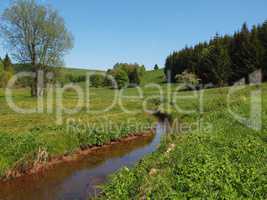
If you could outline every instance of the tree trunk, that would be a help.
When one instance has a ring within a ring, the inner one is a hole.
[[[33,97],[37,97],[37,80],[38,80],[37,76],[37,72],[33,69],[33,74],[34,72],[35,76],[32,81],[31,88],[31,96]],[[35,68],[34,66],[33,68]]]
[[[44,76],[43,71],[39,70],[39,67],[34,66],[33,69],[33,73],[34,71],[35,77],[34,76],[33,81],[31,87],[31,96],[34,97],[42,97],[44,92]]]

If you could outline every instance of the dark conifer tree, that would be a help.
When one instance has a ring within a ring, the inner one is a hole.
[[[260,68],[260,65],[262,57],[262,48],[259,40],[258,39],[258,35],[257,30],[255,27],[252,32],[249,31],[246,25],[247,24],[244,24],[241,31],[235,35],[230,48],[230,52],[232,63],[233,70],[233,74],[232,81],[237,81],[240,79],[245,78],[245,79],[248,84],[249,78],[249,74],[256,70]]]
[[[207,56],[206,57],[204,62],[208,69],[210,77],[209,76],[210,81],[218,86],[223,86],[227,84],[231,75],[231,61],[228,52],[227,45],[226,47],[224,43],[223,45],[223,40],[220,39],[218,35],[217,34],[215,38],[212,42],[212,44],[209,48],[209,51]]]
[[[2,62],[3,62],[5,72],[6,71],[12,71],[13,69],[12,63],[10,58],[9,57],[7,53],[6,55]]]
[[[259,39],[262,45],[264,53],[263,53],[264,55],[262,60],[261,67],[263,70],[264,75],[263,77],[266,82],[267,78],[267,19],[263,24],[263,25],[258,28],[259,30]]]

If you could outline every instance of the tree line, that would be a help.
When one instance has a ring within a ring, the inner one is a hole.
[[[227,35],[221,36],[217,34],[209,41],[200,43],[192,47],[186,47],[180,51],[173,52],[172,54],[167,57],[164,70],[165,71],[166,79],[172,82],[177,82],[177,76],[179,80],[182,74],[193,74],[203,84],[212,83],[217,86],[221,86],[230,85],[244,77],[247,83],[248,81],[249,74],[259,69],[262,69],[263,75],[263,80],[267,80],[267,20],[264,23],[253,27],[250,30],[245,22],[242,27],[242,28],[231,36]]]
[[[143,76],[146,70],[144,65],[140,65],[136,63],[132,64],[128,63],[118,63],[114,65],[112,69],[109,69],[105,72],[99,72],[89,73],[89,81],[90,87],[107,87],[120,89],[126,87],[135,87],[139,85],[140,85],[142,76]],[[83,82],[87,81],[87,74],[76,76],[72,74],[69,74],[61,76],[64,83],[70,83],[68,82],[76,83]],[[113,84],[115,80],[116,84]],[[60,74],[57,76],[60,77]]]
[[[140,65],[136,63],[132,64],[124,63],[118,63],[114,65],[113,69],[111,69],[107,70],[107,75],[111,75],[115,80],[117,84],[117,88],[120,89],[124,87],[134,87],[140,85],[142,75],[143,77],[145,70],[145,69],[144,65]],[[107,80],[105,82],[109,85],[113,87],[115,87],[112,83],[107,76]]]

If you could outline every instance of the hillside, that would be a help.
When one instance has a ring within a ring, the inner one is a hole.
[[[149,83],[153,83],[160,84],[164,83],[165,79],[164,70],[162,69],[158,69],[160,70],[155,70],[147,71],[145,72],[141,79],[141,85],[144,85]]]
[[[88,72],[93,72],[98,71],[96,72],[101,72],[101,70],[93,70],[87,69],[77,68],[61,67],[63,68],[58,68],[61,69],[63,73],[64,71],[64,74],[71,74],[77,76],[85,75]],[[13,64],[15,72],[27,71],[31,71],[31,66],[28,64]]]
[[[162,69],[158,69],[160,70],[153,70],[145,71],[144,75],[141,78],[141,85],[144,85],[149,83],[153,83],[160,84],[164,83],[165,79],[164,70]],[[61,70],[60,71],[62,77],[72,77],[72,79],[76,79],[78,78],[86,75],[86,73],[91,72],[103,72],[105,71],[89,69],[75,68],[63,67],[65,68],[57,68]],[[14,67],[15,72],[27,71],[31,71],[31,66],[27,64],[15,64]]]

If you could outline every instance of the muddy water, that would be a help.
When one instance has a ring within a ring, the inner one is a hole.
[[[107,181],[107,177],[124,166],[131,167],[139,161],[144,156],[156,150],[157,147],[160,142],[160,138],[165,131],[164,126],[158,124],[155,135],[150,137],[142,137],[135,140],[125,142],[100,149],[77,161],[69,163],[63,163],[58,165],[52,169],[47,171],[42,174],[34,175],[17,179],[6,183],[0,183],[0,200],[86,200],[90,197],[93,197],[99,193],[99,184],[103,184]]]

